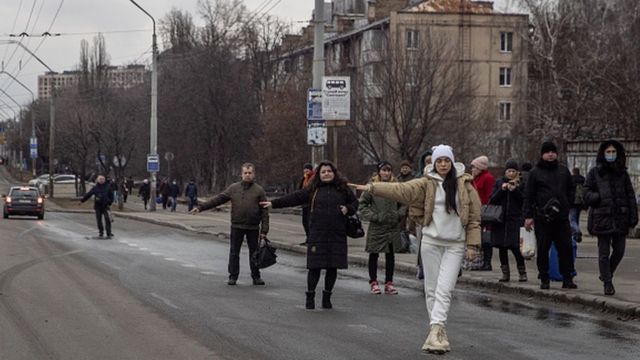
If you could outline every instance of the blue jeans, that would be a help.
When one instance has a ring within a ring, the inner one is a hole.
[[[570,210],[569,214],[569,218],[572,234],[572,235],[575,239],[576,234],[581,234],[580,225],[580,215],[581,209],[579,208],[571,207]]]
[[[195,197],[188,197],[188,211],[191,211],[196,205],[197,207],[197,198]]]
[[[175,211],[176,209],[177,201],[177,197],[173,196],[170,198],[172,199],[171,206],[171,211]]]

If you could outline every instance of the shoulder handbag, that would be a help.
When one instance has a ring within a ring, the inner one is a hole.
[[[258,249],[254,253],[251,260],[257,268],[262,269],[269,267],[277,263],[276,259],[277,257],[276,253],[276,249],[272,246],[270,240],[266,239],[260,240]]]
[[[362,224],[356,213],[347,217],[346,232],[346,236],[353,238],[362,238],[365,234]],[[310,206],[310,211],[313,212],[314,208],[314,204],[315,200],[318,190],[316,189],[312,198]]]
[[[502,205],[494,205],[491,204],[487,205],[483,205],[481,208],[481,223],[490,223],[497,224],[503,223],[504,219],[503,213],[503,209]]]

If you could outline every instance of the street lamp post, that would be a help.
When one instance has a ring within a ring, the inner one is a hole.
[[[152,46],[152,63],[151,86],[151,107],[150,130],[150,155],[157,157],[158,152],[157,151],[157,51],[158,53],[156,37],[156,20],[148,12],[133,0],[129,0],[150,18],[153,23]],[[151,179],[150,193],[151,199],[149,210],[152,211],[156,210],[156,171],[150,171]]]
[[[0,70],[0,74],[6,74],[30,93],[32,100],[32,104],[35,104],[35,95],[26,85],[21,82],[11,74],[3,70]],[[32,109],[31,114],[31,124],[32,128],[31,135],[31,139],[35,138],[35,109]],[[32,174],[35,179],[36,174],[36,170],[37,158],[32,158]],[[8,96],[8,94],[3,90],[1,91]],[[12,100],[14,99],[9,96]]]

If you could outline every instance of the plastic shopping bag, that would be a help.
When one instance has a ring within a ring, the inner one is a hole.
[[[524,258],[529,259],[535,256],[536,252],[536,239],[534,231],[527,231],[524,227],[520,227],[520,249],[521,253]]]

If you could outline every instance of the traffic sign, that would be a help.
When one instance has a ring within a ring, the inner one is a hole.
[[[169,161],[173,161],[175,157],[174,153],[170,152],[166,152],[164,157],[165,159],[165,160]]]
[[[322,115],[322,90],[318,89],[308,89],[307,108],[307,121],[318,121],[323,120]]]
[[[328,76],[324,76],[322,82],[322,116],[324,120],[350,120],[350,77]]]
[[[112,161],[114,166],[119,167],[123,167],[126,165],[127,161],[126,157],[123,155],[119,155],[121,156],[114,156]]]
[[[38,147],[37,138],[35,137],[31,137],[30,140],[30,157],[33,159],[37,159],[38,157]]]
[[[159,157],[160,156],[156,154],[150,155],[152,154],[148,154],[147,157],[147,171],[150,172],[159,172],[160,164]]]
[[[318,122],[313,122],[308,122],[307,142],[309,146],[310,145],[317,146],[326,145],[327,141],[327,133],[326,122],[322,121]]]

